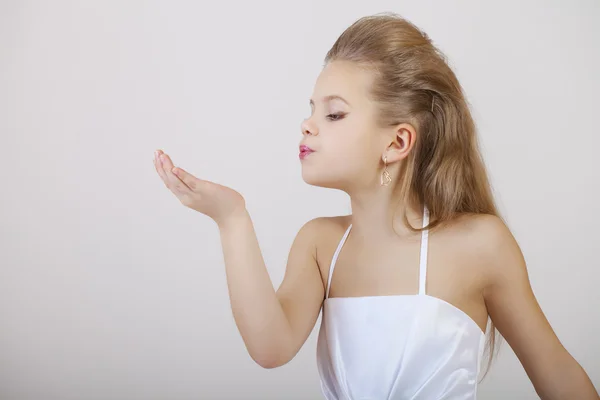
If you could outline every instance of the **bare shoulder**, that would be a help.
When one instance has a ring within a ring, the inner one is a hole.
[[[316,217],[306,222],[302,227],[299,232],[300,233],[308,235],[312,237],[315,245],[321,245],[329,239],[334,239],[341,232],[343,233],[349,226],[351,217],[349,214],[344,216],[328,216]]]
[[[351,215],[344,215],[340,216],[326,216],[314,218],[305,223],[301,230],[311,237],[315,249],[317,262],[323,282],[326,284],[329,270],[329,264],[332,258],[336,248],[343,235],[350,224],[351,219]]]
[[[323,240],[327,240],[331,235],[336,236],[340,231],[345,232],[349,225],[351,220],[351,215],[344,215],[342,216],[323,216],[314,218],[305,223],[302,229],[310,231],[311,233],[315,235],[315,243],[319,243]]]
[[[509,272],[506,268],[520,268],[524,263],[514,263],[516,259],[523,258],[520,249],[512,233],[504,221],[498,216],[486,214],[466,214],[459,217],[449,225],[448,229],[457,245],[459,244],[469,252],[470,258],[485,275],[488,284],[498,278],[498,274]]]
[[[497,234],[506,229],[506,226],[503,220],[498,216],[487,214],[465,213],[456,218],[455,220],[449,223],[448,228],[452,229],[456,233],[466,235],[470,235],[474,237],[483,234],[488,238],[492,235]]]

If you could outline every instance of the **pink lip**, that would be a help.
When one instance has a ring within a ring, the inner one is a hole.
[[[310,152],[300,152],[299,155],[300,160],[303,160],[313,152],[308,151]]]
[[[315,151],[311,149],[311,148],[305,145],[301,145],[299,149],[300,149],[299,158],[302,160]]]
[[[299,156],[301,160],[303,160],[312,153],[314,153],[314,150],[307,146],[300,146],[300,154]]]

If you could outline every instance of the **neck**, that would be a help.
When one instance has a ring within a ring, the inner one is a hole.
[[[411,237],[415,235],[406,225],[404,221],[405,213],[409,223],[414,227],[423,227],[423,205],[409,201],[404,201],[404,196],[397,188],[379,187],[378,190],[370,190],[358,193],[350,193],[352,212],[352,229],[355,235],[368,242],[378,243],[396,239],[400,237]]]

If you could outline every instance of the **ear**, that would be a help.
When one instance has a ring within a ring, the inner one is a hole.
[[[411,124],[403,123],[398,125],[392,130],[391,141],[389,141],[387,149],[382,155],[382,161],[385,154],[387,157],[387,162],[390,163],[396,162],[406,158],[413,147],[416,139],[416,130]]]

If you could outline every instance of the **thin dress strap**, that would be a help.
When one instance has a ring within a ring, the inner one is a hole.
[[[421,247],[420,258],[419,286],[419,294],[422,295],[426,294],[426,284],[427,270],[428,236],[428,229],[422,231]],[[423,227],[427,226],[429,222],[429,211],[425,205],[423,216]]]
[[[329,297],[329,291],[334,270],[337,259],[342,248],[349,234],[352,227],[352,224],[350,224],[341,240],[340,241],[335,252],[330,265],[328,281],[326,291],[326,295],[325,299]]]

